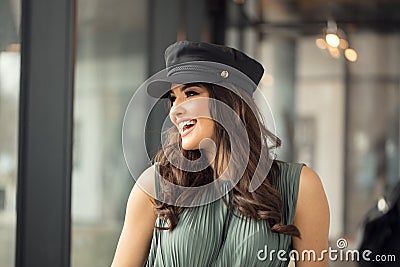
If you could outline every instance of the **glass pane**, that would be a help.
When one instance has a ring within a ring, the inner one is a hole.
[[[124,160],[121,142],[122,124],[126,107],[135,90],[146,78],[146,28],[147,1],[124,1],[116,3],[111,1],[97,0],[93,1],[78,1],[78,47],[76,65],[74,124],[72,215],[72,249],[71,262],[74,267],[90,267],[110,266],[123,223],[127,198],[133,185],[133,181]]]
[[[287,148],[278,150],[278,156],[284,160],[304,162],[320,175],[329,201],[331,220],[329,238],[334,248],[338,238],[343,237],[347,239],[350,248],[355,248],[358,244],[360,226],[370,209],[374,208],[381,196],[388,194],[400,180],[400,137],[399,133],[400,109],[400,88],[399,84],[400,52],[400,31],[394,11],[400,3],[388,2],[383,5],[378,1],[365,2],[349,1],[345,4],[339,2],[334,8],[322,1],[299,1],[295,7],[286,1],[261,1],[264,5],[252,9],[250,4],[257,1],[246,1],[244,5],[247,17],[257,17],[257,10],[265,23],[258,30],[258,35],[253,36],[254,27],[248,26],[242,28],[235,25],[227,29],[227,39],[229,43],[254,55],[262,62],[266,70],[260,86],[265,93],[272,109],[277,127],[278,136],[283,139],[283,146]],[[333,44],[331,39],[326,39],[327,31],[337,33],[339,43]],[[336,262],[331,266],[354,266],[355,263]],[[293,128],[292,118],[293,114],[295,123]],[[358,17],[353,16],[356,9]]]
[[[379,198],[391,190],[399,180],[399,153],[400,89],[399,82],[400,28],[397,33],[387,34],[372,32],[365,32],[352,36],[354,43],[359,48],[359,54],[363,56],[358,65],[351,65],[349,87],[349,127],[347,135],[348,141],[348,164],[348,208],[346,212],[346,231],[353,234],[360,224],[360,219],[370,208],[374,206]]]
[[[19,100],[20,66],[20,40],[19,36],[20,16],[20,1],[16,0],[4,0],[0,2],[0,126],[0,226],[0,258],[1,266],[9,267],[14,266],[16,218],[16,196],[18,156],[18,120]]]

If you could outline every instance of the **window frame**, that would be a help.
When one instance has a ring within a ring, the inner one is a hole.
[[[15,265],[19,267],[32,266],[56,266],[65,267],[70,266],[71,188],[73,108],[73,89],[74,77],[76,0],[36,1],[22,0],[21,33],[21,69],[20,92],[19,123],[17,209],[16,258]]]

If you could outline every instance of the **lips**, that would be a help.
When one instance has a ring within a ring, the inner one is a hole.
[[[194,128],[197,121],[196,119],[189,119],[191,120],[186,120],[179,123],[178,125],[179,131],[182,137],[183,137],[190,133]]]

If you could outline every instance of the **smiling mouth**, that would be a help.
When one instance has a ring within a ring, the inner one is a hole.
[[[188,134],[192,131],[194,127],[197,122],[197,120],[196,119],[192,119],[180,123],[179,125],[180,131],[182,137],[187,135]]]

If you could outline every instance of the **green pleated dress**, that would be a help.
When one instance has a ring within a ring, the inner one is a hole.
[[[244,217],[236,209],[235,212],[240,218],[233,215],[221,199],[212,203],[184,210],[179,216],[179,222],[173,231],[161,230],[154,229],[150,252],[145,266],[168,267],[202,267],[211,267],[275,266],[287,266],[289,262],[288,257],[289,253],[292,248],[292,241],[290,236],[271,232],[268,223],[264,220],[257,221]],[[277,161],[280,171],[280,175],[276,187],[280,191],[283,201],[282,224],[293,224],[298,191],[300,171],[304,164],[296,163],[289,163]],[[166,221],[159,218],[155,221],[157,226],[167,226]],[[156,178],[156,195],[159,188],[158,178]],[[281,253],[280,257],[276,257],[279,250],[286,251]],[[229,194],[225,194],[225,198],[229,202]]]

